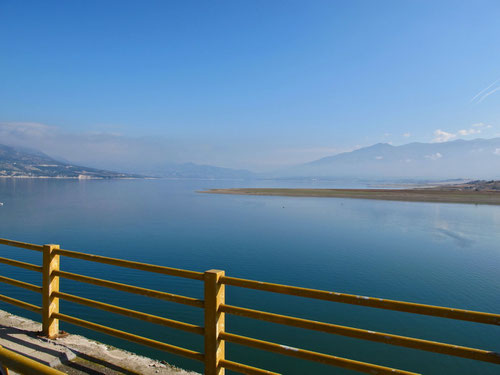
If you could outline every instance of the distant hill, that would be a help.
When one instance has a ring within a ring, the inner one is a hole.
[[[500,137],[491,139],[459,140],[441,143],[411,143],[399,146],[381,143],[349,152],[323,158],[318,160],[281,171],[279,176],[298,177],[340,178],[395,179],[402,178],[425,179],[496,179],[500,178]]]
[[[444,185],[434,188],[434,189],[446,191],[446,190],[469,191],[475,191],[496,192],[500,192],[500,180],[488,180],[490,181],[482,180],[474,180],[476,181],[471,181],[464,183],[458,184]]]
[[[39,151],[22,148],[8,146],[0,144],[0,177],[26,177],[49,178],[75,178],[86,179],[125,178],[136,178],[141,176],[96,169],[79,166],[57,160]]]
[[[158,177],[172,178],[187,179],[249,179],[255,178],[255,174],[247,170],[226,168],[208,165],[201,165],[193,163],[189,163],[175,164],[172,163],[148,169],[144,169],[143,173]]]

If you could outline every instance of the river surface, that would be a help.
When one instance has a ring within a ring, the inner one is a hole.
[[[66,249],[198,271],[221,269],[231,276],[340,292],[489,312],[500,313],[500,207],[474,205],[322,198],[275,197],[198,194],[198,189],[238,187],[363,187],[356,184],[325,182],[124,180],[99,181],[0,179],[0,237],[39,244],[55,243]],[[225,303],[337,324],[491,350],[500,351],[500,327],[328,302],[228,287]],[[277,325],[227,315],[226,331],[283,344],[424,374],[499,374],[500,366],[491,364]],[[60,265],[63,270],[203,299],[203,286],[201,282],[63,258]],[[203,325],[203,313],[199,309],[61,279],[61,291],[174,319]],[[61,301],[61,312],[180,346],[203,351],[202,337]],[[355,374],[349,371],[229,344],[226,349],[227,359],[286,374]],[[203,367],[197,362],[136,345],[61,322],[64,330],[167,361],[177,366],[201,372]],[[41,253],[0,246],[0,256],[41,264]],[[0,264],[0,274],[38,284],[41,278],[39,274]],[[39,305],[42,298],[32,292],[1,284],[1,293]],[[39,316],[0,302],[0,309],[38,320]]]

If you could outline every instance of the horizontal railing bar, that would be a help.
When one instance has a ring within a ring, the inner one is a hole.
[[[31,359],[0,346],[0,363],[7,368],[14,371],[24,374],[56,375],[66,375],[62,372],[57,370]]]
[[[377,342],[427,351],[476,360],[493,363],[500,364],[500,354],[495,352],[443,343],[391,334],[384,333],[321,322],[260,311],[228,305],[221,305],[221,311],[230,314],[291,326],[319,331],[327,333],[334,334]]]
[[[2,257],[0,257],[0,263],[2,263],[13,266],[30,270],[38,272],[42,272],[42,266],[40,266],[29,263],[18,261]]]
[[[225,276],[221,278],[221,282],[228,285],[297,296],[350,304],[419,314],[461,320],[496,325],[500,325],[500,314],[487,313],[460,309],[451,308],[407,302],[378,298],[355,295],[304,288],[237,278]]]
[[[178,321],[157,316],[121,307],[93,300],[65,293],[61,292],[54,292],[53,295],[61,299],[83,305],[104,310],[109,312],[116,313],[126,316],[161,325],[186,331],[197,334],[204,335],[204,328],[200,326],[195,325]]]
[[[22,308],[38,313],[41,313],[41,307],[19,300],[3,295],[0,294],[0,301],[6,302],[16,306]]]
[[[122,331],[74,317],[59,313],[53,313],[54,317],[68,323],[76,325],[92,330],[106,334],[132,342],[158,349],[199,361],[204,361],[204,356],[202,353],[172,345],[164,343],[158,341]]]
[[[279,373],[273,372],[265,370],[246,365],[231,361],[227,360],[222,360],[219,362],[221,366],[229,370],[230,370],[244,374],[251,375],[282,375]]]
[[[34,244],[11,240],[0,238],[0,245],[3,245],[15,247],[22,248],[30,250],[39,251],[43,251],[43,246]]]
[[[204,301],[197,299],[164,292],[134,286],[91,277],[64,271],[54,271],[53,274],[63,278],[109,288],[122,291],[141,295],[164,300],[197,307],[204,308]]]
[[[199,272],[180,269],[137,262],[107,257],[60,249],[57,249],[53,252],[57,255],[59,255],[94,262],[107,264],[122,267],[157,273],[173,276],[198,280],[204,280],[203,272]]]
[[[43,288],[32,284],[9,278],[8,277],[0,276],[0,282],[3,282],[8,284],[26,289],[27,289],[34,292],[41,293]]]
[[[367,363],[348,359],[297,348],[255,339],[221,331],[220,336],[221,339],[237,344],[252,347],[263,350],[303,359],[323,363],[329,365],[366,373],[385,375],[392,375],[396,374],[403,375],[416,375],[416,373],[386,367]]]

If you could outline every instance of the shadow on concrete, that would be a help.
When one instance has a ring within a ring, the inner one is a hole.
[[[25,336],[33,341],[41,339],[37,337],[35,332],[0,325],[0,339],[4,347],[12,351],[31,359],[49,366],[54,366],[60,363],[71,360],[72,355],[67,351],[59,351],[48,348],[31,341],[19,338],[18,336]]]
[[[73,375],[85,374],[92,375],[107,375],[111,374],[115,375],[140,375],[140,374],[102,360],[98,358],[94,357],[88,355],[75,350],[71,351],[77,356],[74,360],[63,363],[63,366],[76,370],[75,372],[71,372],[66,369],[65,370],[68,374]]]
[[[59,370],[71,375],[141,375],[137,373],[73,349],[58,345],[61,350],[56,350],[42,345],[44,344],[57,346],[57,343],[47,339],[39,337],[36,332],[0,325],[0,340],[5,348],[24,356],[49,366],[58,368]],[[20,338],[24,336],[26,339]],[[39,345],[36,341],[40,341]]]

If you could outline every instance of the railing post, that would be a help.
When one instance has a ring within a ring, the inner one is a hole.
[[[54,254],[54,249],[59,249],[59,245],[43,245],[42,287],[42,334],[48,338],[53,339],[57,337],[59,333],[59,320],[53,317],[53,314],[59,312],[59,299],[52,294],[55,292],[59,292],[59,277],[54,275],[54,271],[59,271],[60,259],[59,255]]]
[[[225,285],[220,282],[220,278],[224,276],[226,272],[219,270],[209,270],[204,273],[205,321],[205,375],[225,375],[225,370],[219,362],[225,358],[225,345],[224,340],[220,340],[219,334],[225,330],[225,314],[220,311],[220,305],[225,304]]]

